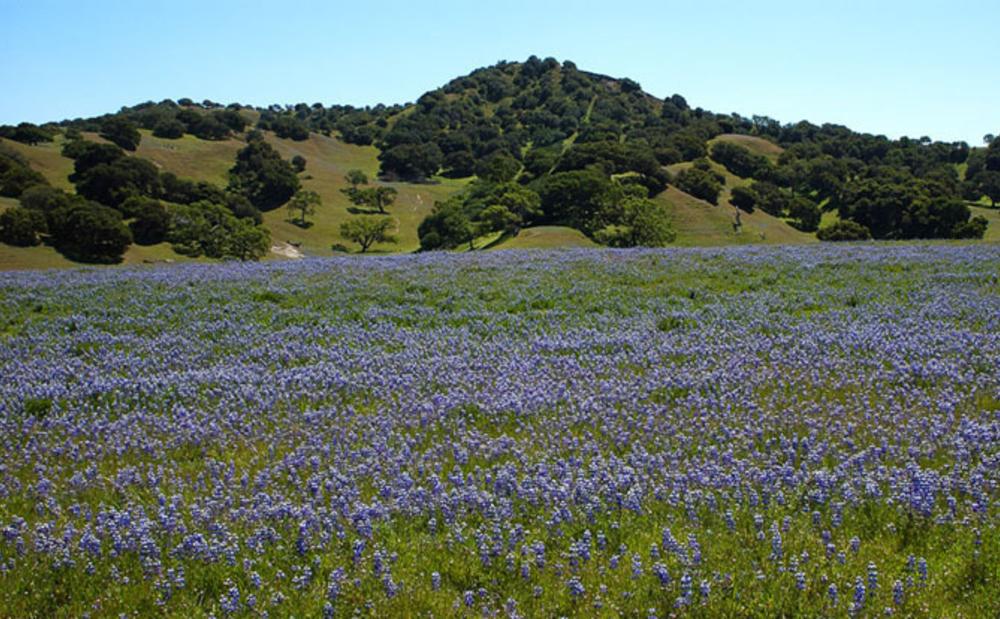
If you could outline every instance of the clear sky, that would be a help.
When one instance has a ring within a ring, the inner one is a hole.
[[[764,114],[786,122],[804,120],[844,124],[858,131],[979,143],[984,133],[1000,133],[1000,0],[701,1],[606,2],[480,1],[274,2],[206,0],[200,1],[0,0],[0,123],[37,122],[100,114],[143,101],[186,97],[257,105],[304,102],[366,104],[407,102],[457,76],[500,60],[523,60],[532,54],[572,60],[582,69],[636,79],[653,95],[683,94],[692,105],[723,113]]]

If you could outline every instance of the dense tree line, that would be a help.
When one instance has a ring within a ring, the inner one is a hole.
[[[269,233],[259,225],[262,217],[256,203],[272,208],[288,200],[283,197],[288,188],[299,189],[293,168],[258,136],[241,151],[232,172],[232,183],[228,189],[178,178],[170,173],[160,174],[151,162],[127,154],[118,146],[79,139],[66,141],[62,154],[74,160],[74,170],[70,177],[77,191],[74,195],[48,186],[40,176],[30,178],[36,182],[9,192],[20,200],[20,206],[5,211],[0,218],[0,240],[15,245],[34,245],[47,240],[70,259],[87,262],[119,262],[130,243],[151,244],[169,241],[179,254],[225,259],[260,259],[269,249]],[[13,188],[5,179],[15,177],[13,170],[28,167],[19,157],[0,149],[0,181]]]

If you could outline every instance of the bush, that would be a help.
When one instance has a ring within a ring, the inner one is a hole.
[[[71,259],[84,262],[109,263],[120,262],[125,251],[132,242],[132,235],[122,220],[120,213],[114,209],[90,202],[77,201],[53,211],[50,222],[50,230],[57,249]]]
[[[742,186],[737,186],[732,188],[731,192],[730,201],[732,205],[748,213],[753,213],[757,198],[756,193],[750,188]]]
[[[982,239],[988,226],[988,220],[982,216],[975,216],[967,222],[960,224],[953,229],[952,237],[958,239]]]
[[[714,205],[718,203],[718,196],[722,189],[722,185],[715,176],[711,173],[696,167],[692,167],[684,170],[677,175],[675,182],[676,186],[685,192],[695,197],[706,201]]]
[[[817,238],[822,241],[862,241],[871,239],[871,234],[868,228],[855,222],[848,220],[843,220],[820,229],[817,233]]]
[[[129,226],[136,243],[140,245],[153,245],[164,241],[169,230],[170,216],[166,209],[158,202],[154,200],[144,200],[134,211],[135,220]]]
[[[156,137],[168,139],[180,139],[184,134],[186,129],[184,124],[175,119],[165,119],[160,121],[154,126],[152,134]]]
[[[38,245],[41,241],[40,235],[47,232],[46,218],[43,212],[19,206],[7,209],[0,214],[0,242],[15,246],[26,247]]]
[[[24,191],[30,187],[41,184],[47,184],[47,180],[38,172],[27,166],[16,165],[12,165],[4,172],[0,173],[0,196],[11,197],[19,197]]]
[[[195,257],[202,256],[223,259],[255,260],[264,256],[270,249],[270,237],[266,229],[255,226],[251,220],[237,218],[224,206],[203,201],[188,205],[172,207],[168,239],[179,254]]]
[[[135,151],[141,141],[141,136],[136,125],[125,117],[119,116],[113,116],[105,121],[102,125],[100,136],[126,150]]]

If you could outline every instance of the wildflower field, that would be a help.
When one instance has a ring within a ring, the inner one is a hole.
[[[1000,611],[1000,245],[861,245],[698,250],[503,252],[0,274],[0,617],[574,617],[861,616],[996,617]]]

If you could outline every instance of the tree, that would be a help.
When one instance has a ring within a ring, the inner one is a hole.
[[[368,184],[368,178],[363,171],[356,169],[352,169],[347,172],[345,179],[352,187],[356,188],[360,185],[364,185]]]
[[[622,205],[622,215],[619,222],[605,227],[597,231],[595,238],[598,242],[615,247],[661,247],[675,241],[676,235],[671,223],[669,214],[658,204],[646,198],[628,197]]]
[[[718,203],[718,197],[722,189],[722,185],[712,173],[696,167],[691,167],[680,172],[675,179],[675,184],[683,191],[695,197],[706,201],[714,205]]]
[[[41,241],[40,236],[48,231],[47,227],[46,218],[43,212],[19,206],[5,210],[0,215],[0,242],[15,246],[26,247],[38,245]]]
[[[29,188],[22,193],[19,198],[21,206],[29,209],[36,210],[47,216],[59,208],[67,206],[75,199],[80,199],[67,193],[62,190],[46,185],[36,185]]]
[[[515,159],[507,153],[502,152],[493,155],[482,161],[476,168],[476,174],[481,178],[493,182],[501,183],[513,180],[517,175],[521,168],[521,164]]]
[[[817,233],[817,238],[821,241],[862,241],[871,239],[871,234],[867,227],[850,220],[843,220],[822,228]]]
[[[101,128],[100,136],[105,139],[128,151],[135,151],[140,143],[141,136],[136,125],[124,116],[113,116],[104,121]]]
[[[365,253],[374,243],[397,243],[397,238],[389,233],[393,225],[393,219],[389,217],[356,217],[341,224],[340,233],[342,237],[360,245],[360,252]]]
[[[15,127],[11,126],[6,126],[0,127],[0,137],[9,139],[29,145],[34,145],[43,142],[51,142],[53,138],[52,132],[31,123],[22,122]]]
[[[299,190],[288,203],[287,208],[291,217],[297,213],[299,218],[293,219],[293,223],[304,228],[310,226],[305,217],[315,214],[317,207],[321,205],[321,197],[317,192],[309,190]]]
[[[296,155],[291,158],[291,163],[296,172],[299,173],[304,172],[306,168],[307,162],[306,158],[301,155]]]
[[[160,191],[160,183],[158,171],[154,164],[146,160],[135,157],[122,157],[110,163],[99,164],[80,174],[73,174],[77,191],[82,197],[116,208],[121,206],[129,197],[136,196],[156,197]]]
[[[982,239],[989,224],[988,220],[982,216],[977,216],[972,218],[967,222],[960,224],[953,229],[952,237],[958,239]]]
[[[121,214],[114,209],[91,202],[75,201],[68,205],[60,208],[53,212],[50,218],[49,227],[56,248],[70,259],[84,262],[107,263],[115,263],[120,262],[124,253],[133,240],[129,230],[122,220]]]
[[[745,147],[730,142],[720,141],[713,144],[711,148],[711,158],[726,167],[729,171],[738,176],[746,178],[759,178],[767,175],[767,171],[771,164],[765,157],[755,154]]]
[[[757,194],[751,188],[743,186],[737,186],[732,188],[730,197],[730,201],[732,205],[748,213],[753,213],[757,198]]]
[[[389,178],[397,178],[413,181],[422,181],[437,173],[443,162],[443,154],[439,147],[433,142],[425,142],[421,143],[406,143],[395,146],[383,151],[379,156],[381,163],[381,174]]]
[[[183,137],[186,128],[184,124],[175,119],[162,119],[153,127],[152,136],[167,139],[178,139]]]
[[[151,245],[163,242],[169,232],[170,216],[166,209],[158,202],[154,200],[144,200],[135,207],[133,215],[135,219],[129,225],[135,243],[139,245]]]
[[[346,195],[353,204],[360,206],[364,206],[376,209],[381,214],[386,214],[385,208],[391,205],[398,194],[397,190],[391,187],[385,186],[380,186],[361,189],[354,187],[347,188],[340,190]]]
[[[300,187],[300,182],[293,167],[288,162],[283,160],[275,149],[262,139],[251,139],[246,147],[238,151],[235,165],[230,171],[230,190],[245,195],[255,207],[263,211],[274,209],[288,201]]]
[[[602,171],[591,168],[588,169],[557,173],[545,177],[538,186],[542,213],[541,220],[547,223],[571,226],[589,233],[600,227],[599,216],[609,202],[609,197],[612,191],[612,183]]]
[[[254,260],[262,257],[268,252],[270,245],[270,237],[266,229],[254,225],[251,220],[237,218],[224,206],[205,201],[200,201],[190,205],[174,206],[171,210],[171,221],[167,239],[178,253],[194,257],[203,255],[211,258],[224,259]]]
[[[788,214],[794,221],[792,223],[793,227],[806,232],[812,232],[817,230],[821,219],[822,214],[818,206],[810,200],[800,195],[794,195],[790,201],[788,209]]]
[[[766,213],[776,217],[784,217],[789,207],[790,198],[789,194],[773,183],[766,181],[755,181],[751,188],[756,197],[755,206]]]
[[[9,197],[18,197],[26,190],[31,187],[37,185],[43,185],[47,184],[47,180],[38,172],[25,165],[12,165],[4,172],[0,172],[0,196]]]
[[[471,250],[476,231],[476,227],[466,212],[461,196],[455,196],[444,201],[436,203],[432,212],[421,223],[418,228],[418,234],[422,250],[453,249],[467,242]]]
[[[1000,172],[989,170],[979,173],[979,188],[982,194],[987,196],[991,201],[991,205],[995,208],[1000,200]]]

